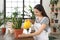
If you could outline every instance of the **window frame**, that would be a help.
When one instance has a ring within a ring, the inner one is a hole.
[[[6,0],[4,0],[4,19],[6,19]],[[25,1],[23,0],[23,19],[27,19],[28,18],[24,18],[24,7],[25,3],[24,5]],[[42,0],[40,0],[40,4],[42,5]]]

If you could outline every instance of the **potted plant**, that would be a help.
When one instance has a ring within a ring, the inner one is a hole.
[[[59,0],[50,0],[50,7],[52,8],[56,7]]]
[[[22,18],[17,18],[18,14],[18,12],[16,11],[14,12],[13,13],[14,17],[12,17],[12,21],[13,23],[12,28],[13,26],[15,38],[18,38],[18,35],[23,33],[23,29],[21,28],[22,22]]]
[[[0,25],[2,27],[1,31],[2,29],[2,33],[5,34],[6,29],[4,25],[3,26],[3,27],[2,26],[2,25],[4,22],[3,15],[4,15],[3,11],[1,12],[0,13]]]
[[[56,6],[59,0],[50,0],[50,4],[53,4],[51,5],[56,4]]]
[[[29,5],[29,9],[27,10],[30,12],[25,11],[24,9],[25,14],[26,13],[30,13],[29,12],[32,13],[32,16],[30,18],[33,20],[31,21],[34,25],[35,17],[34,12],[32,7]]]
[[[57,28],[56,30],[56,27],[53,27],[53,32],[56,32]]]
[[[6,30],[5,26],[3,26],[2,29],[2,34],[5,34]]]
[[[2,30],[2,34],[5,34],[6,31],[5,24],[2,23],[4,23],[4,20],[2,18],[0,21],[0,26],[2,27],[1,32]],[[2,24],[3,24],[3,25],[2,25]]]
[[[23,27],[25,32],[23,33],[28,34],[31,32],[30,27],[31,29],[31,24],[30,19],[25,19],[24,24],[24,26]]]
[[[13,19],[15,22],[14,21],[12,27],[14,28],[14,32],[15,38],[18,38],[18,35],[23,33],[23,29],[21,27],[22,23],[22,19],[14,19],[16,18]]]
[[[35,19],[35,17],[33,9],[29,4],[29,9],[30,7],[29,11],[32,13],[32,17],[31,17],[34,21]]]

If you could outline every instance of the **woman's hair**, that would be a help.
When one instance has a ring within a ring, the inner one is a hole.
[[[38,4],[33,8],[39,10],[41,12],[43,13],[41,13],[43,17],[48,17],[49,18],[46,13],[42,5],[40,4]],[[50,24],[50,19],[49,21],[49,26]]]

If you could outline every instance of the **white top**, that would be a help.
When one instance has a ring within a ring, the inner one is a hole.
[[[41,26],[41,24],[46,24],[47,25],[46,29],[44,29],[41,33],[41,34],[34,36],[34,40],[49,40],[47,31],[45,30],[48,28],[49,24],[49,19],[47,17],[43,17],[42,20],[40,20],[37,18],[36,18],[34,26],[35,31],[39,31],[38,30]]]

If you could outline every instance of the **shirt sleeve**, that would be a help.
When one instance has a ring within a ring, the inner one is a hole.
[[[42,21],[41,24],[45,24],[48,25],[49,24],[49,20],[46,16]]]

